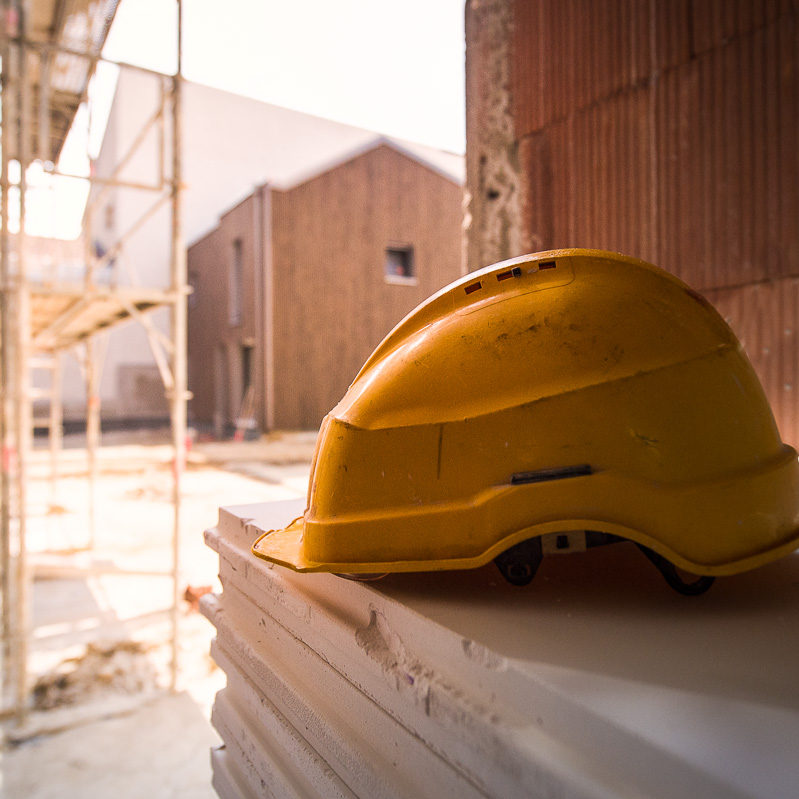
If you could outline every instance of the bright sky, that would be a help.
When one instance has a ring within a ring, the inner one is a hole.
[[[462,153],[465,146],[463,0],[216,0],[184,0],[183,70],[186,79],[403,138]],[[107,57],[167,71],[174,71],[176,4],[166,0],[122,0],[105,52]]]
[[[269,102],[463,154],[465,147],[464,48],[464,0],[188,0],[184,0],[183,73],[187,79]],[[108,58],[168,72],[175,72],[177,3],[170,0],[122,0],[103,54]],[[43,187],[29,196],[29,233],[70,238],[78,235],[86,183],[53,179],[34,167],[30,185]],[[94,93],[98,99],[93,118],[92,155],[98,152],[115,77],[115,69],[98,70]],[[88,166],[85,156],[87,116],[79,113],[62,159],[62,168],[85,174]]]

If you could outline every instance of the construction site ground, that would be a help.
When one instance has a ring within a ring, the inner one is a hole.
[[[59,460],[59,479],[51,481],[49,455],[45,449],[35,449],[28,485],[28,521],[29,560],[33,575],[29,669],[34,704],[23,723],[6,719],[0,761],[0,796],[10,799],[48,799],[52,797],[187,797],[213,797],[209,749],[220,742],[208,719],[214,696],[225,680],[208,655],[213,628],[196,610],[197,599],[205,590],[218,590],[216,555],[204,546],[203,531],[216,523],[218,506],[284,499],[305,495],[316,432],[273,434],[257,441],[195,443],[190,450],[182,484],[180,552],[179,673],[177,692],[169,692],[172,579],[156,574],[131,576],[114,570],[170,572],[172,553],[172,454],[167,432],[107,434],[98,455],[94,543],[91,548],[86,450],[80,437],[68,438]]]

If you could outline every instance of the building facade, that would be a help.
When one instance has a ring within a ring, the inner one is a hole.
[[[467,264],[470,269],[525,252],[564,247],[592,247],[624,252],[665,268],[705,294],[738,333],[763,383],[785,440],[799,445],[799,127],[799,10],[795,3],[755,0],[745,3],[705,0],[584,2],[580,0],[470,0],[466,7],[467,65]]]
[[[258,185],[293,186],[375,141],[375,132],[245,97],[185,80],[182,93],[182,209],[184,240],[190,244],[214,229],[222,213],[251,195]],[[128,187],[96,187],[90,199],[91,212],[86,212],[85,229],[99,255],[124,240],[124,247],[115,257],[107,278],[118,285],[134,284],[160,288],[168,286],[170,274],[171,230],[168,203],[154,207],[155,193],[141,189],[137,185],[163,186],[172,172],[168,155],[172,129],[168,113],[162,129],[156,121],[171,88],[158,77],[124,70],[120,73],[100,152],[93,166],[95,176],[128,182]],[[139,420],[166,421],[169,415],[162,380],[151,350],[149,337],[143,326],[130,323],[108,333],[99,392],[104,424]],[[85,387],[76,362],[65,367],[64,406],[66,418],[82,419],[85,412]],[[416,144],[403,143],[411,151],[463,179],[463,157]],[[169,329],[169,312],[164,308],[149,315],[157,329],[164,333]]]
[[[342,396],[371,351],[399,320],[425,298],[462,274],[462,186],[458,171],[428,160],[390,140],[378,138],[319,173],[282,186],[264,185],[220,218],[219,226],[188,248],[189,278],[195,289],[189,303],[189,386],[193,396],[189,409],[194,423],[201,427],[212,426],[217,434],[229,433],[238,420],[252,418],[260,429],[313,429]]]

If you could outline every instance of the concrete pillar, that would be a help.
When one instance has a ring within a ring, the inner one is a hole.
[[[501,260],[523,254],[521,227],[521,175],[512,104],[511,50],[513,41],[513,0],[468,0],[465,13],[466,49],[467,142],[466,155],[467,172],[464,229],[467,267],[470,271]]]

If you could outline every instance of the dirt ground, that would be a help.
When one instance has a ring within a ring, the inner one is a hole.
[[[170,569],[172,544],[171,453],[164,434],[108,434],[99,455],[100,473],[96,488],[94,543],[90,548],[86,454],[79,437],[66,442],[55,485],[49,478],[49,459],[44,451],[36,451],[29,486],[29,548],[33,576],[30,670],[34,708],[22,726],[6,722],[0,760],[0,796],[9,799],[48,799],[52,797],[214,797],[208,751],[219,741],[208,719],[215,692],[224,685],[224,677],[207,654],[214,630],[196,610],[196,599],[204,590],[217,590],[217,556],[203,545],[203,530],[215,524],[219,506],[283,499],[305,495],[315,433],[275,434],[254,442],[212,442],[193,445],[182,484],[180,614],[178,692],[169,693],[171,579],[155,574],[131,576],[113,570],[164,571]]]

